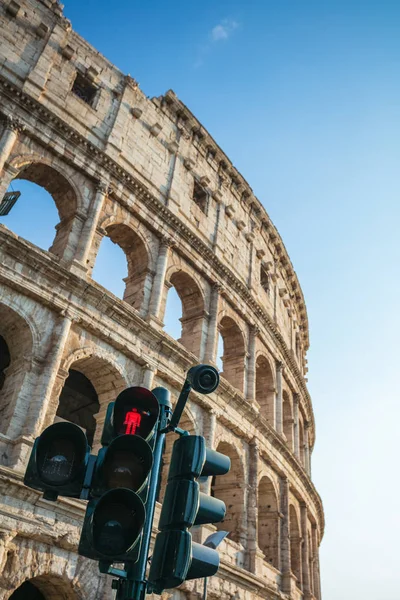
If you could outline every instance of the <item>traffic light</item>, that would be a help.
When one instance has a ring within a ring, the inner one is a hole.
[[[149,575],[149,580],[153,592],[161,594],[163,590],[177,587],[186,580],[211,576],[217,572],[219,565],[219,556],[216,550],[193,542],[189,529],[195,525],[220,522],[224,519],[226,508],[224,502],[201,492],[198,479],[226,474],[230,468],[230,458],[207,447],[203,436],[183,435],[174,442],[167,485],[159,523],[160,533],[157,534]]]
[[[44,492],[44,499],[55,501],[59,495],[80,498],[90,453],[90,449],[86,437],[81,428],[72,423],[63,422],[54,424],[46,428],[40,436],[35,440],[24,478],[24,485]]]
[[[101,440],[102,445],[93,468],[88,496],[89,500],[84,521],[78,550],[78,554],[100,561],[100,570],[106,570],[113,562],[135,563],[140,549],[141,534],[146,516],[145,506],[147,498],[148,480],[153,464],[153,446],[159,414],[159,405],[156,396],[146,388],[132,387],[123,391],[108,407]]]

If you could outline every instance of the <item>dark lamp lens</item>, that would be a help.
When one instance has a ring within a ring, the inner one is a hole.
[[[117,488],[127,488],[136,491],[141,487],[148,474],[148,469],[145,469],[144,461],[141,456],[135,456],[130,452],[121,450],[114,452],[111,459],[107,463],[105,467],[105,476],[108,489]]]
[[[143,524],[143,515],[139,513],[134,505],[131,506],[126,502],[117,501],[105,502],[101,503],[95,513],[93,527],[93,533],[95,548],[102,554],[106,556],[117,556],[128,552],[135,544]]]
[[[59,485],[67,482],[73,477],[74,467],[77,458],[74,446],[72,442],[68,440],[54,440],[49,446],[39,462],[39,468],[44,480],[55,485]]]

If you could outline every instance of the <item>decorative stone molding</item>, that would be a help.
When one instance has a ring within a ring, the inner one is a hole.
[[[250,243],[254,241],[255,237],[255,233],[253,232],[247,232],[245,235],[245,239]]]
[[[222,203],[223,198],[222,194],[220,190],[213,190],[211,195],[218,204]]]
[[[151,135],[155,137],[157,137],[161,131],[162,129],[162,128],[161,124],[157,123],[155,123],[155,124],[151,126],[149,130]]]
[[[14,18],[17,17],[21,8],[21,5],[14,0],[11,0],[6,6],[6,11],[10,16]]]
[[[75,53],[74,49],[69,45],[68,44],[61,48],[61,53],[64,58],[69,61],[72,59]]]
[[[229,205],[225,207],[225,212],[229,218],[232,218],[235,212],[235,207],[234,209],[233,205]]]
[[[42,22],[38,27],[37,26],[36,32],[39,38],[45,38],[47,34],[48,34],[50,30],[48,26]]]
[[[256,251],[256,256],[258,259],[262,259],[265,255],[266,254],[265,250],[261,248]]]
[[[178,141],[171,141],[167,146],[168,150],[173,154],[177,154],[179,149],[179,144],[176,142]]]
[[[90,82],[95,83],[98,77],[99,73],[97,69],[95,67],[91,66],[86,70],[86,75]]]
[[[135,107],[131,109],[131,113],[132,115],[135,119],[139,119],[142,115],[143,114],[143,110],[142,109],[138,107]]]
[[[190,171],[194,168],[195,164],[196,164],[194,159],[192,158],[185,158],[183,162],[185,168],[189,171]]]
[[[25,126],[21,121],[14,117],[9,115],[5,115],[1,119],[5,124],[5,128],[10,130],[15,131],[20,133],[25,131],[26,127]]]

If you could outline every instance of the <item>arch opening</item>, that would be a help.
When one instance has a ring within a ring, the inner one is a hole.
[[[80,427],[85,431],[89,445],[92,447],[96,425],[95,414],[98,413],[100,406],[96,391],[90,380],[82,373],[73,369],[69,369],[69,374],[62,389],[59,400],[59,404],[56,415],[56,421],[61,420],[65,420],[74,423]]]
[[[45,596],[41,593],[39,589],[29,581],[26,581],[17,588],[11,595],[9,600],[47,600]]]
[[[260,407],[260,414],[269,422],[271,426],[275,427],[275,390],[273,373],[269,361],[262,355],[257,358],[256,365],[256,400]]]
[[[33,347],[33,340],[30,328],[27,322],[16,312],[4,304],[0,304],[0,432],[6,434],[12,421],[16,433],[23,423],[18,423],[13,417],[16,403],[29,367],[29,363]]]
[[[71,232],[74,226],[77,209],[77,197],[71,185],[65,177],[52,167],[35,161],[23,167],[16,178],[11,182],[9,190],[16,187],[22,194],[7,216],[1,217],[1,222],[18,235],[41,248],[50,252],[60,258],[71,259],[74,253],[75,247],[70,247]],[[54,227],[57,232],[54,236]]]
[[[243,335],[239,327],[231,317],[224,316],[219,323],[219,331],[222,337],[223,343],[223,356],[221,357],[223,369],[221,375],[228,380],[231,385],[243,392],[244,390],[245,366],[245,343]]]
[[[201,352],[202,340],[204,339],[205,329],[204,298],[198,285],[192,277],[182,270],[172,274],[169,279],[168,284],[172,288],[168,291],[164,315],[164,319],[168,324],[172,317],[173,330],[175,333],[174,337],[189,351],[199,356]],[[180,320],[180,336],[176,337],[179,326],[176,321]],[[178,319],[177,317],[178,313],[182,316]]]
[[[258,492],[258,544],[260,549],[264,554],[266,561],[273,565],[275,568],[279,569],[279,537],[280,519],[277,499],[274,487],[271,481],[268,477],[264,476],[259,483]]]
[[[231,461],[231,468],[229,472],[222,476],[213,476],[211,484],[211,495],[224,501],[226,506],[226,515],[224,520],[216,525],[217,530],[222,530],[229,531],[228,537],[239,544],[242,540],[242,527],[244,516],[244,487],[243,489],[244,475],[243,468],[238,454],[235,448],[226,442],[220,442],[216,450],[230,457]]]
[[[68,415],[70,420],[84,429],[88,427],[87,431],[88,439],[91,439],[93,450],[97,451],[100,446],[100,440],[108,404],[115,399],[120,392],[127,387],[124,379],[117,369],[104,358],[92,354],[84,358],[76,360],[70,365],[68,374],[54,393],[54,401],[56,405],[53,413],[56,418],[67,418],[62,415]]]
[[[145,244],[139,235],[128,225],[121,223],[106,226],[106,237],[98,241],[99,247],[92,275],[95,280],[132,306],[137,310],[142,310],[144,299],[150,294],[150,284],[148,280],[149,270],[149,256]]]

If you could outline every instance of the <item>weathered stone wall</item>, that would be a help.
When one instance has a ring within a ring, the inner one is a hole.
[[[218,392],[206,397],[194,393],[182,421],[187,430],[205,435],[208,444],[230,455],[233,466],[230,474],[214,482],[212,491],[227,502],[228,516],[218,527],[232,532],[221,546],[221,570],[210,582],[209,595],[216,598],[320,598],[318,550],[324,527],[323,506],[310,478],[310,459],[315,437],[313,413],[305,378],[308,325],[302,292],[279,234],[250,188],[203,127],[171,91],[157,99],[148,100],[135,81],[118,70],[74,32],[57,2],[50,0],[8,0],[0,4],[0,198],[14,179],[20,178],[42,185],[52,196],[60,217],[52,246],[46,252],[14,234],[0,223],[0,334],[8,348],[10,363],[4,370],[0,398],[0,483],[2,487],[0,533],[0,598],[7,598],[24,580],[31,580],[46,598],[111,598],[110,579],[98,575],[96,563],[76,556],[84,502],[61,499],[53,505],[22,485],[22,476],[34,437],[58,417],[60,396],[72,370],[86,377],[94,388],[98,404],[93,448],[97,450],[107,404],[127,385],[168,386],[175,402],[188,367],[200,361],[216,362],[218,332],[224,340],[223,372]],[[105,235],[122,248],[129,266],[125,292],[121,301],[91,278],[100,244]],[[176,342],[162,330],[167,297],[172,285],[182,301],[182,335]],[[175,599],[201,596],[201,582],[191,582],[172,594]],[[200,541],[217,528],[208,525],[195,534]],[[167,463],[173,439],[168,439],[165,457]]]

